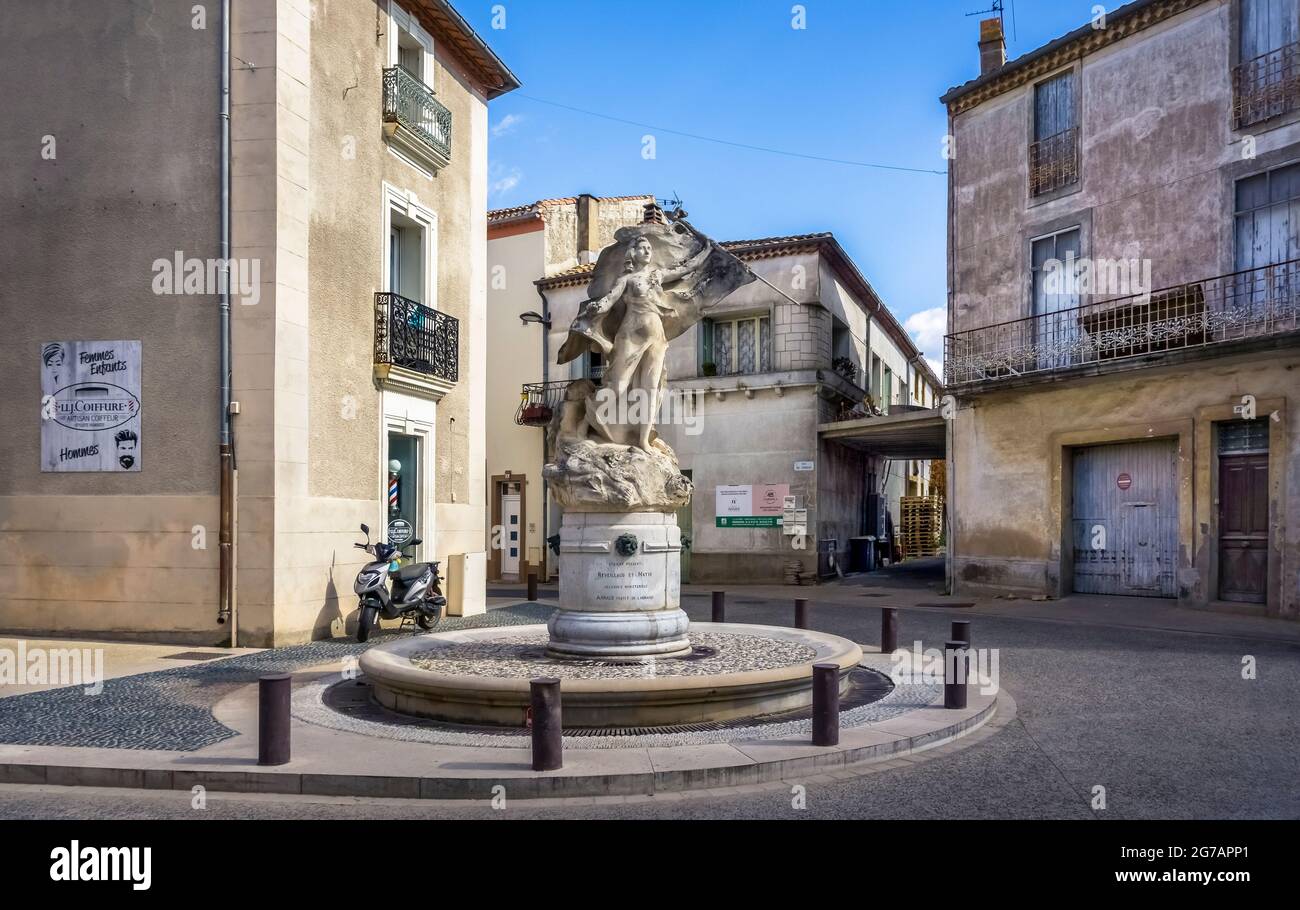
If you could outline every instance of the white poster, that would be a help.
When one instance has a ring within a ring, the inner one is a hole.
[[[720,486],[716,487],[715,512],[715,518],[724,518],[747,517],[753,515],[752,506],[752,486],[747,484],[742,486]]]
[[[48,472],[140,471],[141,467],[141,343],[137,341],[69,341],[42,343],[40,354],[41,386],[41,471]]]

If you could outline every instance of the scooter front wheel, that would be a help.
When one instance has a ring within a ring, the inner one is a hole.
[[[361,609],[357,631],[357,640],[364,643],[368,640],[373,629],[377,621],[378,608],[371,606],[365,606]]]

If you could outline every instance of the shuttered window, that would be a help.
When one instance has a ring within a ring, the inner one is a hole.
[[[1242,0],[1240,24],[1240,60],[1246,62],[1281,49],[1300,40],[1300,2],[1296,0]]]
[[[1055,136],[1076,125],[1076,106],[1075,102],[1073,72],[1067,72],[1038,84],[1035,88],[1035,105],[1034,136],[1036,142]]]

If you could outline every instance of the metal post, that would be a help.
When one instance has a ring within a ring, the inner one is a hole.
[[[971,621],[953,621],[951,624],[951,640],[964,642],[969,649],[971,642],[970,630]]]
[[[725,622],[725,591],[712,591],[712,622],[717,623],[721,623]]]
[[[259,680],[258,743],[258,765],[281,765],[290,761],[290,722],[291,676],[287,674],[262,675]]]
[[[945,667],[944,704],[945,708],[965,708],[967,703],[968,653],[966,643],[961,641],[947,641],[945,651]]]
[[[882,654],[891,654],[898,649],[898,610],[894,608],[883,608],[881,620],[881,643],[880,648]]]
[[[839,668],[837,664],[829,663],[814,664],[813,685],[813,746],[833,746],[839,744]]]
[[[808,629],[808,603],[807,599],[795,599],[795,628],[804,629]]]
[[[556,770],[562,768],[562,727],[560,679],[543,677],[530,680],[530,696],[532,715],[532,768],[536,771]]]
[[[536,602],[538,598],[538,573],[534,570],[529,570],[527,577],[527,600],[530,602]]]

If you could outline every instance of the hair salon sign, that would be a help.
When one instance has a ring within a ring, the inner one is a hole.
[[[139,471],[141,467],[141,343],[137,341],[72,341],[42,343],[40,357],[42,398],[41,411],[41,470],[46,472]]]

